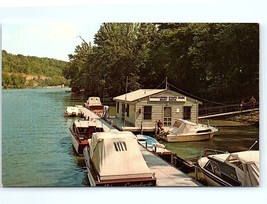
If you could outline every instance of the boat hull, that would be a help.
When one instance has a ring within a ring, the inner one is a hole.
[[[88,145],[88,141],[86,140],[79,140],[75,135],[71,134],[73,148],[74,148],[76,153],[81,156],[83,156],[83,149]]]
[[[208,140],[212,138],[213,138],[214,134],[215,133],[206,133],[204,134],[197,134],[181,135],[160,135],[159,138],[167,142],[182,142],[197,141]]]
[[[208,185],[209,186],[213,186],[217,187],[224,186],[234,186],[230,184],[229,183],[223,180],[217,176],[206,170],[207,169],[200,168],[202,173],[203,174],[206,181]]]

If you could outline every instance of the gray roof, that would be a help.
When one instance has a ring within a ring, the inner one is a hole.
[[[123,101],[132,102],[139,99],[149,96],[165,91],[167,89],[140,89],[129,93],[118,96],[113,98],[113,100],[118,101]]]

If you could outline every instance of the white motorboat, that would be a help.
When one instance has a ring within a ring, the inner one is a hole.
[[[92,137],[92,134],[95,132],[102,132],[104,131],[103,127],[99,121],[98,120],[84,121],[76,120],[78,121],[73,122],[72,126],[70,128],[71,135],[72,141],[73,146],[77,154],[82,156],[83,154],[83,150],[88,144],[88,139]]]
[[[194,123],[186,120],[180,119],[175,121],[175,122],[172,126],[168,127],[163,127],[164,130],[159,133],[158,137],[168,142],[181,142],[194,141],[198,141],[210,139],[214,136],[214,133],[218,131],[218,129],[209,125],[199,124]]]
[[[84,147],[84,157],[88,172],[88,176],[89,182],[91,186],[156,186],[156,179],[154,175],[150,170],[147,165],[143,157],[138,144],[136,136],[130,132],[103,132],[101,133],[94,133],[92,138],[88,140],[89,146]]]
[[[80,109],[76,106],[67,106],[65,112],[64,110],[64,115],[68,117],[73,117],[80,116],[81,114]]]
[[[99,97],[89,97],[87,101],[86,102],[85,104],[84,102],[84,107],[85,107],[97,115],[101,118],[104,117],[106,108],[107,108],[106,106],[102,105],[101,101]]]
[[[171,151],[167,150],[165,146],[166,145],[164,145],[160,143],[154,138],[150,136],[138,134],[137,137],[138,143],[144,147],[149,151],[153,152],[157,154],[171,154]]]
[[[209,186],[259,186],[259,150],[250,150],[239,152],[231,153],[223,152],[216,150],[207,149],[203,151],[203,154],[197,162],[197,164],[204,176]]]

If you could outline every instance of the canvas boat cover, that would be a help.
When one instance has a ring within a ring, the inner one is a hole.
[[[217,130],[213,127],[201,124],[197,124],[186,120],[178,119],[180,120],[176,120],[174,124],[170,127],[169,126],[168,133],[171,134],[177,135],[188,134],[197,133],[197,131],[205,130],[210,129],[213,131],[215,131]]]
[[[136,137],[133,133],[129,132],[102,132],[100,133],[94,133],[92,139],[89,140],[90,152],[90,157],[94,165],[96,170],[99,174],[101,180],[110,179],[138,178],[152,177],[152,174],[145,161],[141,153]]]

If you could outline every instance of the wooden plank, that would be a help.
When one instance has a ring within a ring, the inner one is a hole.
[[[157,180],[157,186],[170,186],[168,187],[175,186],[202,186],[202,184],[201,184],[181,171],[171,165],[159,157],[152,153],[148,151],[142,146],[140,144],[140,149],[145,160],[148,166],[152,173],[155,173],[155,176]]]

